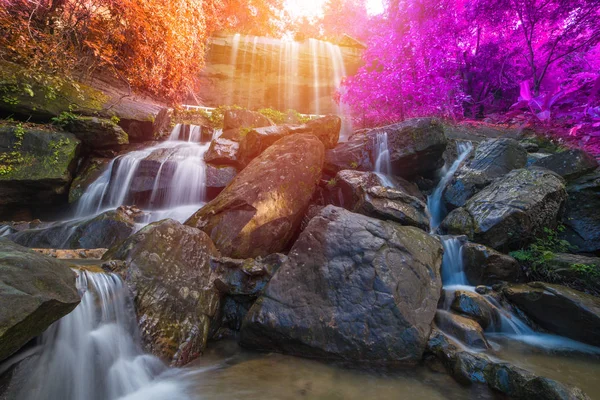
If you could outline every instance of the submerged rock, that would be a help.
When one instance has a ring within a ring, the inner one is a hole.
[[[537,282],[526,285],[512,285],[503,290],[504,295],[513,303],[526,313],[535,323],[552,332],[586,343],[596,346],[600,346],[600,298],[589,295],[563,286]]]
[[[546,168],[555,172],[567,180],[576,179],[588,173],[592,172],[598,167],[598,163],[593,156],[580,149],[570,149],[540,159],[533,163],[534,166]]]
[[[242,325],[241,342],[243,346],[264,350],[271,350],[309,357],[334,359],[370,363],[393,364],[415,364],[421,360],[441,292],[440,272],[442,249],[440,242],[419,229],[381,221],[329,205],[312,219],[290,251],[289,260],[281,266],[266,288],[264,293],[251,308]]]
[[[86,249],[109,248],[130,236],[135,230],[134,222],[126,209],[118,209],[105,212],[97,216],[85,219],[74,220],[56,223],[40,228],[23,230],[8,236],[9,239],[23,246],[35,248],[70,249]]]
[[[517,282],[521,276],[521,269],[519,264],[513,257],[506,255],[488,247],[476,243],[466,242],[462,248],[462,256],[465,273],[470,283],[476,285],[491,285],[502,281]]]
[[[213,284],[209,258],[220,256],[208,235],[197,229],[184,225],[172,220],[163,220],[147,226],[119,245],[110,249],[104,256],[103,260],[121,260],[126,261],[119,272],[132,290],[134,297],[141,332],[145,346],[151,352],[174,366],[182,366],[196,358],[204,351],[208,337],[211,320],[219,308],[219,295]]]
[[[57,202],[66,198],[77,161],[81,142],[69,133],[27,128],[18,126],[0,126],[0,155],[3,159],[0,163],[0,206],[18,205],[16,206],[46,205]]]
[[[209,235],[223,255],[238,258],[250,258],[266,255],[284,250],[298,228],[321,175],[324,152],[322,143],[313,135],[300,134],[285,137],[270,147],[238,174],[230,184],[212,201],[193,215],[185,224],[201,229]]]
[[[552,228],[556,226],[561,214],[566,198],[566,192],[563,179],[551,171],[540,168],[514,170],[502,178],[497,180],[467,201],[464,207],[453,210],[442,223],[441,228],[446,233],[459,235],[464,234],[468,236],[470,240],[487,245],[495,249],[514,248],[519,247],[535,238],[546,227]]]
[[[50,325],[73,310],[81,301],[75,285],[76,274],[66,265],[49,257],[34,252],[0,237],[0,362],[18,350],[30,340],[44,332]]]
[[[503,138],[483,141],[475,151],[474,157],[470,163],[460,169],[444,192],[443,197],[446,207],[450,210],[455,208],[464,206],[467,200],[482,189],[487,186],[495,179],[502,176],[515,169],[525,167],[527,160],[527,151],[519,145],[518,141],[511,139]]]
[[[577,247],[575,251],[585,253],[595,253],[600,255],[600,169],[593,173],[586,175],[572,182],[567,188],[568,197],[565,209],[565,213],[562,221],[567,229],[559,236]]]

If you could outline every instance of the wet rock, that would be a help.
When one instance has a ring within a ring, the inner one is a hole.
[[[66,249],[85,249],[108,248],[129,237],[135,231],[134,220],[124,210],[111,210],[91,218],[55,223],[45,227],[34,229],[28,229],[20,231],[8,236],[9,239],[23,246],[35,248]]]
[[[0,156],[5,157],[0,166],[3,171],[0,175],[0,206],[33,206],[46,205],[59,202],[66,198],[76,164],[81,142],[73,135],[68,133],[28,128],[19,128],[19,126],[1,126],[0,131]]]
[[[341,127],[341,118],[335,115],[329,115],[324,117],[308,121],[305,126],[310,130],[310,132],[321,140],[327,150],[335,148],[338,143]]]
[[[580,149],[570,149],[572,150],[563,151],[543,158],[533,163],[534,166],[546,168],[555,172],[567,180],[571,180],[576,179],[588,173],[592,172],[598,167],[598,163],[593,156]]]
[[[128,132],[131,141],[152,140],[158,138],[165,137],[169,135],[171,130],[171,124],[174,110],[170,108],[164,108],[160,109],[155,118],[152,127],[152,133],[150,138],[145,138],[145,135],[141,138]]]
[[[253,128],[265,127],[274,125],[274,123],[268,118],[260,113],[244,109],[232,109],[224,112],[223,131],[234,129]]]
[[[81,301],[75,285],[76,274],[62,263],[49,257],[34,252],[0,237],[0,362],[18,350],[30,340],[39,335],[53,323],[73,310]]]
[[[129,143],[128,135],[122,128],[111,120],[94,117],[87,117],[79,116],[71,120],[65,125],[65,129],[73,134],[80,140],[85,148],[90,149],[114,148]]]
[[[145,347],[151,352],[174,366],[182,366],[198,357],[205,349],[211,320],[219,308],[220,295],[215,288],[211,276],[210,257],[219,257],[219,253],[210,239],[204,232],[171,220],[164,220],[146,226],[121,244],[110,249],[104,256],[103,260],[123,260],[125,269],[118,271],[134,293],[135,306]]]
[[[529,153],[527,158],[527,162],[526,166],[528,167],[532,165],[536,162],[551,155],[552,154],[544,153]]]
[[[566,240],[577,247],[576,252],[600,254],[600,169],[593,173],[586,175],[576,180],[566,187],[568,195],[563,220],[566,230],[561,234],[561,238]]]
[[[321,175],[324,153],[323,145],[314,135],[299,134],[286,137],[270,147],[238,174],[230,184],[212,201],[193,215],[185,224],[202,229],[209,234],[223,255],[238,258],[250,258],[266,255],[284,250],[298,228]]]
[[[600,299],[582,292],[562,286],[537,282],[527,285],[514,285],[504,288],[503,292],[506,297],[528,315],[535,323],[552,332],[586,343],[596,346],[600,346]]]
[[[336,175],[334,180],[335,184],[341,191],[341,196],[343,196],[342,204],[338,205],[351,207],[358,202],[364,197],[364,193],[369,189],[376,186],[385,186],[385,183],[380,176],[373,172],[369,172],[353,170],[342,170]],[[416,184],[399,177],[390,177],[389,179],[393,185],[393,189],[399,190],[424,202],[427,200],[420,191]]]
[[[354,135],[346,142],[339,143],[334,149],[327,150],[325,154],[325,164],[324,168],[326,172],[333,176],[342,170],[374,171],[374,163],[371,156],[372,145],[365,135]]]
[[[212,141],[212,142],[208,150],[205,154],[204,159],[206,163],[216,165],[229,165],[240,169],[242,164],[240,157],[239,150],[239,143],[231,140],[221,137]]]
[[[231,166],[217,166],[209,164],[206,167],[206,196],[209,201],[213,199],[234,179],[238,172],[237,169]]]
[[[566,198],[566,192],[562,178],[548,170],[540,168],[514,170],[502,178],[498,179],[470,199],[463,207],[453,210],[441,224],[442,231],[451,234],[466,234],[470,240],[498,249],[522,247],[523,243],[529,242],[542,232],[544,227],[552,228],[556,226],[561,214]]]
[[[481,325],[473,319],[465,317],[443,310],[437,310],[435,317],[435,322],[438,328],[447,334],[456,338],[468,346],[473,348],[486,349],[490,347],[485,337]]]
[[[484,329],[494,323],[498,318],[497,312],[494,309],[486,300],[483,296],[477,293],[461,290],[457,290],[454,295],[454,298],[451,304],[451,309],[474,320]]]
[[[478,285],[490,285],[501,281],[516,282],[521,278],[521,269],[519,263],[512,257],[499,252],[491,248],[476,243],[466,242],[462,248],[462,255],[463,263],[468,280],[471,284]]]
[[[481,121],[463,121],[458,123],[444,123],[443,125],[446,136],[453,139],[466,140],[477,142],[487,139],[494,138],[509,138],[517,140],[521,139],[526,133],[522,127],[515,127],[491,124]]]
[[[405,227],[371,218],[329,205],[312,219],[289,253],[289,260],[282,265],[245,318],[241,333],[241,344],[247,347],[312,357],[382,364],[415,364],[421,360],[441,292],[440,272],[442,249],[439,241],[414,227]]]
[[[281,139],[293,133],[309,133],[307,129],[300,127],[300,132],[297,132],[298,127],[287,125],[276,125],[278,126],[273,126],[251,129],[242,132],[242,138],[240,142],[240,148],[239,152],[242,165],[246,165],[252,160],[262,153],[276,142]]]
[[[69,192],[69,203],[73,203],[77,201],[94,181],[102,174],[112,160],[104,158],[91,158],[86,161],[71,184]]]
[[[475,290],[478,294],[483,295],[489,294],[491,292],[491,288],[486,286],[480,285],[476,287]]]
[[[109,249],[103,248],[99,249],[76,249],[72,250],[54,249],[30,249],[38,253],[43,254],[54,258],[61,259],[77,260],[84,259],[101,259],[104,254]]]
[[[455,208],[464,206],[467,200],[482,189],[487,186],[495,179],[502,176],[515,169],[525,167],[527,159],[527,153],[525,149],[520,146],[518,142],[512,139],[503,138],[483,141],[475,151],[474,157],[467,166],[463,166],[455,176],[444,192],[443,197],[447,209],[451,210]]]

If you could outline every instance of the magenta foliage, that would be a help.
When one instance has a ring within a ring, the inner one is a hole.
[[[346,79],[342,100],[349,105],[358,124],[375,125],[419,115],[434,115],[457,118],[480,118],[489,113],[527,114],[544,123],[557,119],[573,125],[596,124],[600,105],[600,0],[389,0],[386,17],[378,21],[363,57],[365,64],[355,76]]]

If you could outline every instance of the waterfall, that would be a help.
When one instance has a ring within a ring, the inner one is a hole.
[[[77,203],[76,217],[81,218],[99,213],[122,205],[139,204],[146,204],[145,208],[152,213],[148,222],[162,218],[171,217],[182,221],[202,206],[205,201],[206,187],[206,166],[203,157],[209,147],[209,143],[201,143],[203,134],[201,127],[192,125],[188,126],[176,125],[167,141],[141,150],[133,151],[115,158],[108,167],[87,189]],[[219,135],[218,131],[212,135]]]
[[[78,270],[77,286],[82,296],[81,304],[72,312],[51,326],[41,337],[41,354],[31,361],[33,369],[24,368],[20,373],[25,374],[23,381],[27,382],[16,397],[20,399],[101,400],[126,399],[160,399],[187,398],[182,385],[173,379],[176,371],[168,369],[158,358],[142,352],[130,293],[119,277],[113,274],[93,273]]]
[[[380,179],[383,186],[390,187],[395,187],[389,177],[392,173],[388,142],[388,134],[385,132],[378,132],[375,138],[374,150],[375,168],[374,172]]]
[[[457,142],[457,148],[458,156],[449,169],[444,168],[440,181],[434,190],[432,194],[427,197],[427,204],[431,217],[431,231],[434,232],[441,223],[445,216],[446,212],[442,199],[443,192],[457,170],[473,149],[473,146],[471,142]]]
[[[469,284],[464,270],[464,266],[462,256],[462,243],[458,238],[449,236],[441,237],[444,253],[442,264],[442,279],[444,287],[461,286],[465,286]]]

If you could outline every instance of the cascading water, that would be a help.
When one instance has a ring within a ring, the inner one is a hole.
[[[180,220],[185,219],[204,204],[206,189],[206,166],[203,157],[209,147],[209,143],[200,143],[202,136],[202,129],[198,126],[188,126],[176,125],[167,141],[148,148],[127,153],[114,159],[103,174],[90,185],[77,203],[76,216],[81,218],[97,214],[105,210],[112,209],[122,205],[135,204],[145,204],[144,208],[150,213],[145,223],[168,217]],[[218,131],[212,135],[218,136]]]
[[[16,395],[17,399],[80,400],[145,399],[187,399],[183,384],[174,377],[177,371],[168,369],[157,357],[142,353],[132,301],[128,289],[117,275],[78,271],[77,286],[82,296],[82,301],[74,311],[51,326],[41,337],[41,353],[28,361],[34,367],[20,369],[16,379],[27,382]]]
[[[375,143],[374,145],[375,173],[380,179],[382,184],[387,187],[393,187],[394,185],[389,177],[392,173],[390,156],[388,144],[388,136],[387,132],[378,132],[375,138]]]
[[[427,204],[431,217],[431,231],[435,232],[445,216],[446,211],[442,199],[443,192],[457,170],[473,149],[471,142],[457,142],[457,149],[458,157],[446,171],[446,166],[442,171],[442,177],[431,195],[428,196],[427,200]]]

